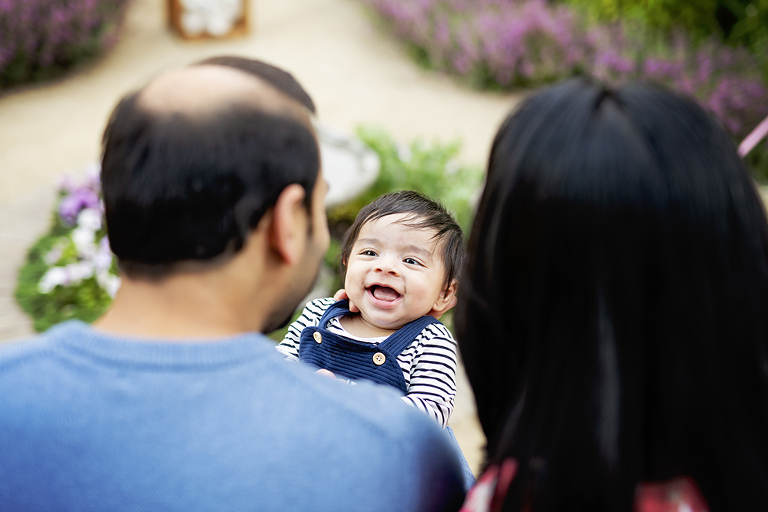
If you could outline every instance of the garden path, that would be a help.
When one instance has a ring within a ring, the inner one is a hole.
[[[316,101],[320,121],[330,126],[350,132],[359,124],[371,124],[383,127],[405,142],[417,137],[446,141],[459,137],[465,142],[461,158],[466,163],[483,165],[492,136],[506,113],[519,99],[521,95],[479,92],[465,88],[446,77],[417,68],[390,38],[375,28],[362,6],[354,0],[251,0],[252,30],[248,37],[217,41],[186,42],[174,36],[165,26],[165,0],[132,0],[122,35],[114,49],[98,62],[60,80],[12,90],[0,95],[0,342],[32,333],[30,322],[17,307],[13,298],[17,271],[29,246],[47,229],[56,181],[66,174],[76,175],[98,159],[100,136],[111,109],[124,93],[166,70],[213,55],[232,54],[261,58],[290,70],[306,86]],[[462,374],[456,408],[451,423],[472,467],[478,468],[483,437],[477,423],[471,391]]]

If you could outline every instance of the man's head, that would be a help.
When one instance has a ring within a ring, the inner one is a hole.
[[[309,116],[315,110],[311,99],[290,75],[272,66],[255,61],[231,57],[219,57],[161,76],[140,90],[124,98],[114,110],[103,138],[102,179],[110,243],[124,273],[132,278],[157,278],[174,271],[181,262],[210,262],[216,257],[235,253],[241,249],[251,231],[287,185],[297,183],[304,188],[308,208],[319,169],[319,151]]]
[[[169,279],[195,274],[206,275],[226,268],[230,276],[236,267],[239,279],[249,281],[238,293],[247,296],[262,273],[275,282],[281,291],[272,301],[266,322],[256,328],[273,329],[290,313],[312,284],[329,239],[323,201],[326,186],[320,170],[318,143],[309,117],[315,110],[311,99],[291,75],[266,63],[233,57],[218,57],[160,76],[139,91],[125,97],[114,110],[103,138],[102,179],[109,239],[124,276],[133,281],[150,282],[165,286]]]
[[[383,329],[397,329],[409,321],[429,313],[442,313],[449,308],[456,289],[456,278],[463,256],[463,240],[462,231],[451,215],[442,205],[417,192],[402,191],[382,196],[363,208],[346,234],[342,246],[342,269],[345,275],[345,289],[352,302],[360,309],[364,320]]]

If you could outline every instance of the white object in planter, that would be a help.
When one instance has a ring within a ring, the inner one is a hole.
[[[213,36],[222,36],[228,34],[243,15],[243,0],[181,0],[182,12],[180,21],[182,28],[187,35],[194,36],[199,35],[205,32]]]
[[[348,202],[361,194],[372,185],[377,178],[380,166],[378,155],[372,150],[363,144],[360,140],[341,131],[329,128],[319,123],[314,124],[320,145],[321,161],[324,179],[328,182],[329,188],[325,202],[327,208]]]

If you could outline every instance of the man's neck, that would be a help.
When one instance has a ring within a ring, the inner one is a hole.
[[[109,311],[93,325],[98,330],[139,339],[159,339],[183,341],[193,339],[219,339],[245,332],[258,330],[262,327],[261,308],[250,309],[250,301],[240,295],[238,290],[227,286],[213,273],[208,275],[195,273],[173,275],[158,281],[125,278]]]

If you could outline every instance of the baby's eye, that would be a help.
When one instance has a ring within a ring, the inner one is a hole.
[[[367,250],[362,250],[360,254],[364,256],[374,256],[378,255],[375,252],[375,251],[369,249]]]
[[[413,258],[404,258],[404,263],[414,265],[424,266],[419,261]]]

